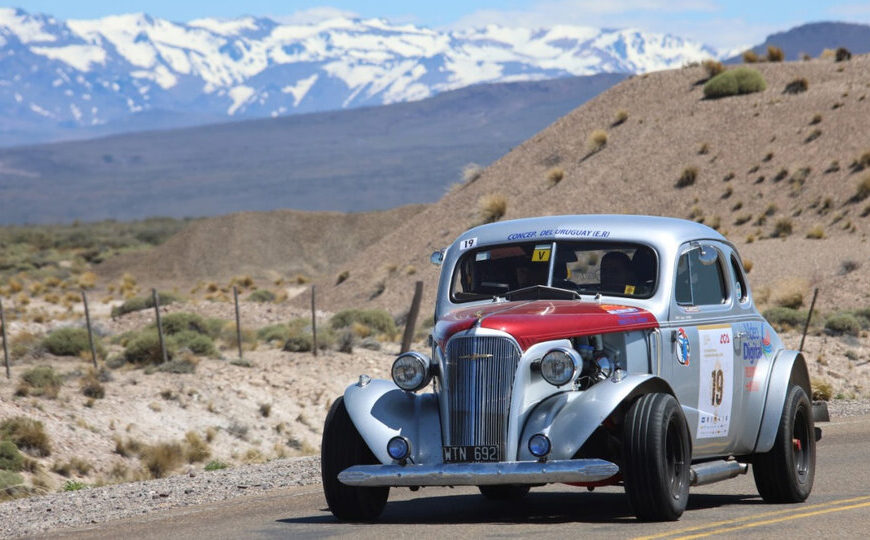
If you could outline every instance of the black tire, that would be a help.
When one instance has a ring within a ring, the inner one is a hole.
[[[333,404],[326,419],[323,433],[321,451],[321,463],[322,483],[328,507],[335,517],[343,521],[373,521],[382,513],[388,497],[389,487],[355,487],[342,484],[337,477],[340,472],[352,465],[378,464],[379,462],[372,453],[351,421],[341,396]]]
[[[623,478],[626,492],[633,510],[638,519],[645,521],[676,521],[686,508],[689,491],[691,455],[689,431],[679,403],[672,395],[661,393],[641,395],[631,406],[625,418],[623,442]]]
[[[795,385],[791,387],[787,395],[774,444],[770,451],[762,454],[756,454],[753,459],[753,474],[758,492],[766,503],[792,503],[803,502],[809,495],[813,487],[816,456],[816,446],[812,406],[803,388]]]
[[[530,492],[530,486],[526,485],[483,485],[478,487],[482,495],[489,500],[498,501],[509,501],[521,499]]]

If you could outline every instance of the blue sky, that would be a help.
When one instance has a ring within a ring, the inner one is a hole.
[[[142,12],[180,22],[203,17],[231,18],[246,15],[266,16],[289,20],[305,20],[332,12],[342,12],[368,18],[375,17],[436,28],[445,28],[483,25],[488,23],[543,26],[565,23],[614,28],[635,27],[648,31],[665,32],[690,38],[721,48],[728,48],[759,43],[770,33],[787,29],[805,22],[824,20],[835,20],[870,23],[870,2],[857,0],[776,0],[770,1],[726,0],[446,0],[419,2],[392,0],[367,1],[359,0],[336,0],[325,4],[290,0],[19,0],[14,6],[33,12],[42,12],[62,18],[93,18],[119,13]]]

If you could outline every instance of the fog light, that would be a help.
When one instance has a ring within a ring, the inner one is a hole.
[[[529,439],[528,446],[529,450],[533,456],[540,458],[545,457],[550,453],[551,447],[551,443],[548,437],[542,434],[535,434]]]
[[[396,436],[389,440],[387,447],[388,455],[393,459],[399,461],[407,459],[410,453],[410,443],[404,437]]]

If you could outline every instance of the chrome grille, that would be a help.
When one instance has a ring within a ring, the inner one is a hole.
[[[451,446],[497,445],[499,449],[499,460],[505,460],[510,401],[515,372],[520,358],[520,352],[516,344],[507,338],[487,336],[457,337],[449,342],[444,368],[443,393],[446,398],[449,423],[445,434],[445,444]]]

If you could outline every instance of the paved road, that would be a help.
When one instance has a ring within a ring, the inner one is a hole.
[[[135,519],[111,522],[78,531],[60,530],[54,534],[70,538],[237,538],[313,538],[340,536],[370,538],[397,537],[446,537],[455,539],[474,537],[563,537],[567,534],[609,538],[700,538],[709,536],[755,538],[790,538],[811,537],[868,538],[870,527],[870,415],[821,424],[825,435],[819,446],[815,489],[806,503],[797,505],[766,505],[758,497],[751,474],[693,490],[686,513],[677,523],[640,523],[633,519],[621,488],[604,488],[593,492],[565,486],[537,487],[522,502],[505,504],[486,501],[472,488],[425,488],[415,494],[406,489],[394,489],[382,518],[378,524],[357,525],[338,523],[328,511],[319,486],[284,490],[270,495],[238,499],[233,501],[176,510]]]

